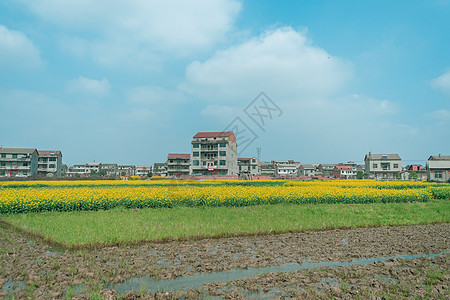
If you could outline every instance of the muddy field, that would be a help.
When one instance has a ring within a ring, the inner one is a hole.
[[[217,298],[243,299],[304,298],[346,298],[350,299],[409,298],[449,299],[450,265],[450,224],[434,224],[432,225],[342,230],[331,230],[252,237],[245,237],[153,244],[131,247],[110,247],[97,250],[67,251],[53,248],[37,240],[30,240],[5,227],[0,227],[0,298],[33,298],[37,299],[64,298],[87,299],[93,298],[158,299],[184,298],[188,299]]]

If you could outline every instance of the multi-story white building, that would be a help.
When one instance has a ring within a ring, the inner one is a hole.
[[[277,176],[281,177],[292,176],[296,176],[298,173],[299,165],[300,167],[300,162],[296,162],[292,160],[275,160],[277,161],[272,161],[272,162],[275,167],[275,171]]]
[[[439,154],[439,155],[431,155],[427,161],[428,177],[429,180],[433,180],[437,181],[446,182],[450,180],[450,155],[444,155]]]
[[[337,179],[356,179],[357,171],[356,172],[356,167],[354,167],[350,165],[336,165],[333,172],[333,177]]]
[[[38,150],[31,148],[6,148],[0,147],[0,176],[9,177],[27,177],[38,174]]]
[[[189,176],[190,170],[190,154],[170,153],[168,155],[167,161],[166,161],[168,177],[175,178],[182,178],[188,176]]]
[[[102,164],[101,168],[101,172],[104,173],[105,176],[110,177],[114,177],[118,176],[118,165],[115,163],[104,163],[106,164]]]
[[[66,172],[66,176],[72,177],[73,176],[89,175],[88,174],[86,171],[86,166],[84,163],[83,165],[79,164],[81,165],[76,165],[70,166]]]
[[[258,164],[261,176],[262,175],[267,176],[271,176],[271,177],[275,176],[275,166],[271,163],[273,162],[265,161],[259,161]]]
[[[134,165],[119,165],[118,168],[118,172],[119,176],[135,176],[136,174],[136,166]]]
[[[136,176],[144,177],[150,175],[148,174],[152,172],[152,166],[150,165],[139,165],[141,166],[137,166],[136,171]]]
[[[42,175],[51,176],[62,176],[62,155],[61,151],[57,150],[38,150],[38,174]]]
[[[211,175],[234,176],[238,174],[237,153],[237,144],[235,135],[231,130],[226,132],[198,132],[193,138],[191,145],[191,156],[190,175]]]
[[[369,178],[384,179],[394,179],[402,170],[401,159],[398,154],[372,154],[370,151],[365,157],[365,171],[369,174]]]

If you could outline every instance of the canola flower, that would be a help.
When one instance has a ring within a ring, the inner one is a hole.
[[[318,203],[384,203],[416,201],[425,202],[433,198],[450,198],[450,185],[438,185],[429,183],[401,182],[379,182],[367,180],[317,181],[302,182],[296,181],[261,181],[257,182],[232,180],[204,181],[176,181],[166,180],[157,185],[149,181],[142,185],[137,184],[133,181],[77,181],[73,182],[63,181],[44,182],[50,186],[42,186],[35,182],[23,182],[20,188],[15,188],[0,186],[0,213],[25,213],[29,212],[91,210],[109,209],[120,206],[128,208],[142,208],[146,207],[155,208],[183,206],[243,206],[284,203],[291,204]]]

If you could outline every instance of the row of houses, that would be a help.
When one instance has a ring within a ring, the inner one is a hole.
[[[294,160],[260,161],[255,157],[237,157],[237,143],[233,132],[227,132],[199,132],[193,136],[190,147],[190,153],[169,153],[165,163],[155,163],[153,169],[155,175],[177,178],[183,178],[205,176],[215,177],[224,176],[243,179],[266,178],[303,178],[307,177],[349,179],[363,178],[384,179],[409,179],[411,174],[416,178],[423,180],[428,179],[438,181],[448,181],[450,176],[450,155],[430,155],[426,166],[416,165],[409,165],[403,168],[401,159],[398,154],[374,154],[370,152],[364,156],[364,164],[359,165],[353,162],[333,164],[303,164]]]
[[[56,151],[48,150],[39,150],[32,148],[4,148],[0,146],[0,177],[27,177],[36,175],[57,176],[61,176],[63,172],[62,155],[61,151],[55,150]]]
[[[153,175],[174,178],[200,178],[204,177],[249,179],[318,178],[354,179],[363,177],[377,179],[405,179],[416,178],[421,180],[450,181],[450,155],[430,155],[425,166],[417,165],[409,165],[403,168],[401,159],[398,154],[374,154],[370,152],[364,156],[364,163],[360,165],[352,162],[333,164],[302,164],[298,161],[288,160],[261,161],[255,157],[238,157],[236,137],[232,131],[225,132],[199,132],[194,135],[189,146],[191,153],[169,153],[165,162],[139,166],[131,165],[120,165],[113,163],[102,163],[94,162],[66,167],[62,162],[62,153],[58,150],[53,151],[22,148],[0,148],[0,176],[15,177],[24,177],[36,175],[59,176],[84,176],[93,175],[113,177],[124,176],[149,176]]]
[[[132,176],[140,176],[138,177],[151,176],[152,174],[152,165],[119,165],[115,163],[106,163],[92,162],[90,163],[74,165],[68,168],[64,175],[71,177],[78,176],[97,176],[116,177],[123,176],[127,177]]]

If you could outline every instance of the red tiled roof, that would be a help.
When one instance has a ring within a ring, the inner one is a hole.
[[[350,166],[344,166],[339,165],[335,166],[336,169],[343,170],[352,170],[352,167]]]
[[[236,159],[241,160],[251,160],[251,158],[239,158],[239,157]]]
[[[38,150],[38,155],[50,155],[54,154],[52,155],[62,156],[62,155],[61,151],[57,150],[59,151],[43,150]]]
[[[169,153],[168,155],[168,159],[178,159],[176,158],[185,159],[190,159],[190,154],[185,154],[173,153]]]
[[[225,137],[229,136],[234,133],[231,131],[228,131],[224,132],[199,132],[193,137],[196,138],[204,138],[221,137]]]

